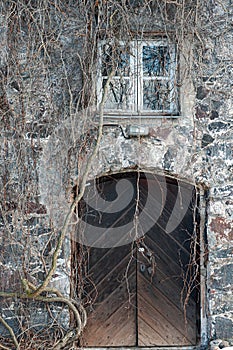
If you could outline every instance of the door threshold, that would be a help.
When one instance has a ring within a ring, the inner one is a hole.
[[[111,347],[81,347],[81,349],[86,350],[129,350],[203,350],[208,348],[208,346],[198,345],[194,345],[196,346],[162,346],[142,347],[138,346],[126,347],[119,346]]]

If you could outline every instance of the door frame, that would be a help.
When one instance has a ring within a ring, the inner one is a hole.
[[[207,274],[208,252],[207,227],[206,225],[207,221],[208,193],[208,189],[204,185],[196,184],[192,182],[176,176],[171,176],[170,174],[166,174],[166,176],[183,182],[187,184],[191,184],[195,186],[199,196],[198,211],[199,209],[199,223],[200,265],[200,311],[200,339],[198,345],[184,346],[158,346],[144,347],[143,346],[143,350],[200,350],[208,344],[208,317],[207,288]],[[97,177],[100,178],[105,176],[118,174],[122,173],[133,172],[133,171],[137,172],[139,170],[125,169],[122,171],[117,171],[112,173],[104,174]],[[99,349],[106,350],[115,350],[117,347],[81,347],[87,350],[95,350]],[[141,349],[142,347],[136,347],[138,346],[130,347],[119,346],[120,350]],[[161,175],[161,173],[153,171],[145,170],[141,169],[140,172],[150,173],[156,175]],[[74,256],[74,246],[75,245],[71,244],[71,255]]]

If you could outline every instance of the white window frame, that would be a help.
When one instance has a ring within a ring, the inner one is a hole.
[[[175,80],[176,79],[177,61],[176,48],[174,44],[169,44],[167,39],[151,39],[149,40],[134,40],[126,43],[122,41],[118,42],[119,46],[129,45],[131,53],[130,58],[130,63],[129,67],[130,71],[129,77],[125,77],[113,76],[112,81],[121,79],[125,80],[129,80],[132,91],[132,97],[129,96],[129,102],[127,108],[108,108],[105,104],[104,113],[105,117],[111,117],[115,118],[132,116],[141,118],[146,117],[159,117],[178,118],[178,93]],[[163,75],[159,76],[147,77],[143,76],[143,59],[142,54],[143,46],[165,46],[169,47],[169,53],[171,60],[169,67],[168,76]],[[170,108],[165,110],[143,109],[143,81],[147,80],[152,81],[167,81],[169,85],[169,102]],[[103,56],[102,48],[106,41],[101,41],[98,50],[97,97],[97,102],[98,110],[102,99],[103,89],[103,80],[109,78],[102,75],[102,54]]]

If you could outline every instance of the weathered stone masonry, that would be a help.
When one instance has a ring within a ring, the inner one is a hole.
[[[194,44],[191,61],[196,75],[195,81],[186,78],[180,92],[181,106],[181,116],[176,119],[151,119],[140,121],[143,125],[148,125],[150,131],[147,137],[125,139],[119,124],[124,130],[128,124],[135,125],[139,122],[134,119],[121,121],[107,120],[106,124],[117,124],[103,127],[104,132],[97,158],[93,164],[89,179],[108,174],[137,168],[160,174],[164,173],[194,184],[200,189],[201,195],[200,213],[201,211],[202,277],[202,340],[205,345],[212,339],[226,340],[233,346],[232,244],[233,238],[232,217],[233,213],[232,152],[232,123],[233,117],[232,94],[233,71],[232,52],[233,48],[232,35],[232,1],[207,2],[206,12],[202,13],[203,33],[202,57]],[[95,142],[98,119],[94,110],[80,111],[75,120],[69,118],[67,103],[69,94],[62,84],[59,74],[63,75],[61,66],[57,67],[56,55],[54,53],[51,69],[50,82],[38,71],[42,68],[37,60],[35,67],[27,67],[21,82],[27,92],[31,72],[38,78],[26,100],[26,120],[24,126],[21,119],[15,117],[21,113],[21,96],[12,76],[5,75],[6,82],[0,85],[1,153],[0,169],[1,175],[1,210],[3,214],[0,223],[0,238],[1,290],[20,290],[19,274],[26,269],[29,275],[43,281],[46,266],[42,266],[41,257],[42,251],[47,260],[43,263],[48,266],[56,239],[56,229],[60,228],[70,204],[69,191],[82,173]],[[17,300],[8,305],[2,300],[1,311],[8,323],[19,333],[26,321],[30,326],[52,322],[42,307],[37,313],[37,305],[33,305],[26,311]],[[63,45],[64,59],[72,90],[77,96],[80,88],[80,79],[74,72],[79,69],[74,51],[80,46],[72,28],[77,24],[75,16],[65,20],[60,39]],[[50,284],[69,295],[70,285],[70,244],[67,236],[58,264],[56,274]],[[1,15],[1,68],[3,72],[11,53],[9,43],[6,19]],[[61,310],[60,319],[67,324],[67,313]],[[0,333],[7,335],[6,329],[0,324]],[[87,134],[86,148],[80,147]],[[61,309],[53,307],[52,312],[56,315]],[[55,101],[53,110],[51,110],[51,101]]]

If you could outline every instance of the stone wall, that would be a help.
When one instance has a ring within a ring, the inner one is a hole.
[[[51,61],[45,74],[41,74],[45,68],[33,51],[30,57],[31,66],[23,54],[27,47],[16,45],[19,71],[9,74],[7,70],[12,69],[13,55],[10,43],[9,24],[3,14],[0,18],[1,50],[0,114],[1,122],[0,170],[1,176],[1,206],[0,237],[1,291],[22,291],[20,278],[25,275],[36,283],[42,281],[49,266],[57,237],[70,204],[71,189],[82,175],[96,141],[98,124],[98,117],[94,109],[86,109],[74,114],[74,109],[70,110],[70,91],[74,99],[78,100],[82,89],[79,64],[76,53],[82,54],[82,33],[76,34],[82,27],[78,10],[74,9],[62,19],[54,9],[52,13],[54,33],[59,21],[61,27],[54,47],[51,39],[50,57]],[[192,43],[188,40],[196,36],[187,35],[182,45],[181,62],[189,61],[191,66],[185,74],[181,66],[182,84],[180,89],[181,115],[178,119],[150,119],[106,120],[99,151],[90,171],[89,178],[136,168],[162,174],[167,174],[194,184],[201,190],[201,197],[202,301],[202,341],[204,345],[211,339],[223,339],[233,345],[232,248],[233,233],[232,224],[233,207],[232,160],[232,122],[233,118],[232,95],[233,72],[232,67],[232,2],[225,0],[220,2],[207,1],[201,17],[196,39]],[[30,327],[51,322],[44,308],[32,305],[28,308],[17,300],[12,303],[2,300],[1,314],[19,334],[25,326],[24,317]],[[70,242],[67,236],[51,284],[68,295],[70,291]],[[126,132],[128,125],[137,125],[138,123],[149,126],[149,136],[126,138],[122,129]],[[68,323],[67,310],[56,309],[66,327]],[[1,324],[0,333],[8,334]]]

